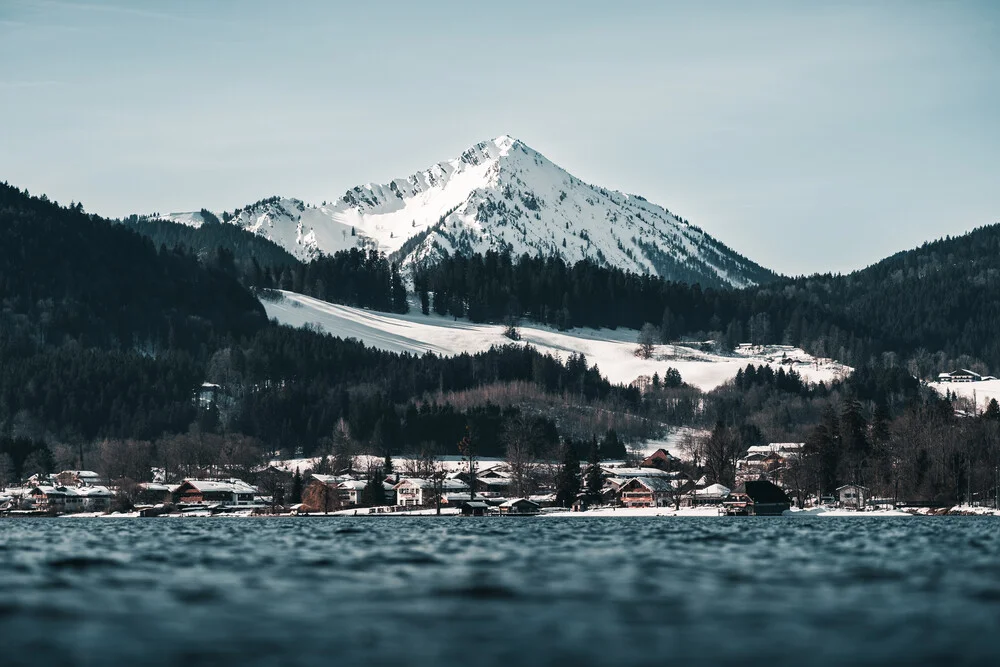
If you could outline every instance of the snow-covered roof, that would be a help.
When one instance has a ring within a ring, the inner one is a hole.
[[[721,484],[715,483],[703,489],[697,490],[693,493],[698,496],[707,497],[723,497],[727,496],[731,493],[731,489]]]
[[[654,477],[635,477],[630,479],[628,483],[625,486],[633,482],[640,484],[653,492],[667,492],[672,491],[674,487],[669,479]]]
[[[534,501],[528,499],[522,498],[508,500],[500,504],[500,507],[506,508],[510,508],[514,506],[519,503],[527,502],[534,505],[538,505],[538,503]]]
[[[256,488],[241,480],[236,479],[224,480],[213,480],[187,479],[183,482],[188,484],[200,492],[226,492],[242,494],[252,493],[256,493]]]
[[[325,484],[333,485],[353,480],[353,478],[349,475],[332,475],[311,473],[310,478]]]
[[[603,465],[601,470],[608,474],[623,478],[642,477],[650,478],[653,477],[671,477],[672,473],[655,468],[639,467],[613,467],[605,468]]]
[[[114,495],[106,486],[91,486],[87,487],[81,487],[76,490],[79,495],[90,497],[111,497]]]
[[[96,472],[88,470],[68,470],[58,473],[61,475],[66,474],[70,474],[75,476],[81,479],[99,479],[101,476]]]
[[[436,484],[434,480],[419,478],[402,478],[395,486],[397,489],[403,486],[408,486],[416,488],[431,489],[435,488]],[[445,479],[440,482],[440,488],[444,491],[452,490],[455,491],[464,490],[469,488],[468,484],[458,479]]]

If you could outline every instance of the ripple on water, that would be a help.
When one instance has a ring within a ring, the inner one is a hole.
[[[437,665],[464,658],[481,665],[700,664],[838,665],[925,664],[929,656],[949,655],[955,664],[998,664],[1000,648],[994,638],[1000,603],[1000,520],[821,518],[812,519],[542,518],[517,521],[347,517],[329,521],[208,519],[112,521],[97,519],[68,521],[8,520],[0,525],[0,664],[9,667],[59,660],[84,667],[124,663],[163,665],[212,663],[214,657],[242,665],[342,663]]]

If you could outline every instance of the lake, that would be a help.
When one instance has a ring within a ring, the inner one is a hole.
[[[9,519],[0,521],[0,665],[258,665],[360,664],[405,667],[464,665],[842,665],[909,664],[996,665],[1000,659],[1000,519],[981,517],[875,518],[455,518],[313,518]]]

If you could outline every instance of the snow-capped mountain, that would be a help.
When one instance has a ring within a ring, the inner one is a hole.
[[[303,260],[359,245],[373,245],[406,264],[433,259],[445,253],[468,253],[492,250],[559,256],[571,263],[584,258],[632,271],[711,286],[748,286],[768,279],[773,274],[723,245],[695,226],[639,196],[625,194],[586,184],[520,141],[506,135],[473,146],[457,158],[436,164],[407,178],[352,188],[330,205],[312,206],[295,199],[271,198],[219,218],[270,238]],[[201,224],[203,215],[190,213],[165,216],[186,224]]]

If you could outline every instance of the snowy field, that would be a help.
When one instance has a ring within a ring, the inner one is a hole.
[[[682,345],[657,345],[652,359],[646,360],[635,356],[638,332],[630,329],[578,329],[562,332],[540,325],[526,324],[520,327],[522,342],[565,361],[571,353],[584,353],[590,366],[596,364],[604,376],[613,383],[628,384],[643,376],[650,377],[656,372],[662,378],[669,367],[677,368],[685,382],[706,391],[712,390],[735,376],[738,370],[750,363],[795,370],[807,380],[828,382],[851,372],[850,368],[832,361],[816,359],[800,349],[787,346],[744,347],[731,355],[718,355]],[[468,321],[414,312],[404,315],[377,312],[329,303],[291,292],[282,292],[284,299],[280,302],[263,301],[268,317],[284,324],[297,327],[309,326],[339,337],[356,339],[369,346],[392,352],[406,352],[419,355],[429,352],[444,356],[485,351],[493,347],[512,343],[503,334],[504,326],[472,323]]]
[[[990,401],[994,399],[1000,401],[1000,379],[995,380],[987,380],[976,382],[932,382],[927,384],[943,396],[950,392],[975,403],[977,411],[983,412]]]

